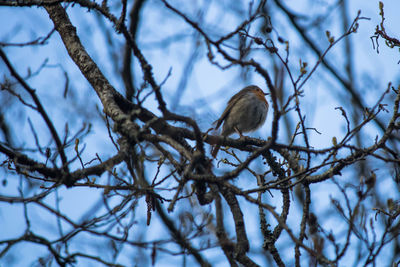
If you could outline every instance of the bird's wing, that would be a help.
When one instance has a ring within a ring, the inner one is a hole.
[[[219,119],[214,122],[213,124],[216,124],[215,129],[218,129],[222,123],[226,118],[229,114],[232,109],[232,108],[239,100],[245,94],[252,89],[248,88],[245,88],[233,96],[228,102],[227,106]]]

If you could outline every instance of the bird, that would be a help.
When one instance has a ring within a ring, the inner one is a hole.
[[[228,101],[227,105],[220,118],[214,122],[216,131],[223,123],[221,134],[222,137],[227,137],[236,132],[242,139],[243,135],[242,133],[254,131],[263,125],[267,117],[269,105],[265,97],[269,93],[264,93],[262,89],[255,85],[251,85],[244,88],[237,93]],[[221,144],[216,144],[210,153],[215,159],[220,148]]]

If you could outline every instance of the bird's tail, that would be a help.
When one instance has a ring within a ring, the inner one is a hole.
[[[214,157],[212,158],[216,158],[216,157],[221,146],[222,145],[218,144],[214,146],[211,152],[211,155]]]

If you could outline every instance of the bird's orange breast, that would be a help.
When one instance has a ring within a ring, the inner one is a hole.
[[[259,99],[268,105],[267,101],[263,92],[257,90],[253,92],[255,93],[255,94],[258,99]]]

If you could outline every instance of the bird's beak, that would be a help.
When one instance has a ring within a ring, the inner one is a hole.
[[[264,93],[264,95],[271,95],[268,93]]]

